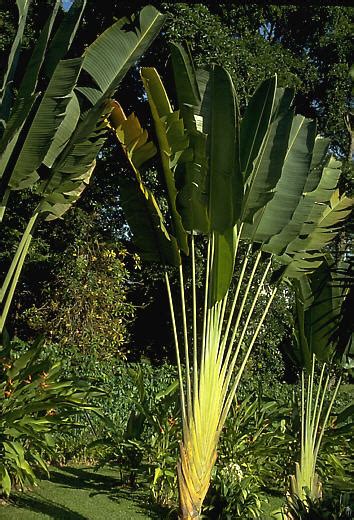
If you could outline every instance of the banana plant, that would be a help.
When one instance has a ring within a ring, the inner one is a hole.
[[[70,59],[65,58],[78,27],[87,0],[76,0],[68,12],[62,15],[62,20],[55,33],[53,28],[60,11],[60,0],[56,0],[50,16],[41,32],[19,86],[14,84],[17,64],[30,0],[17,0],[19,20],[17,33],[9,57],[8,64],[0,94],[0,222],[4,217],[8,199],[17,191],[29,188],[37,195],[37,204],[25,230],[1,288],[0,299],[1,308],[0,333],[3,331],[13,296],[31,241],[36,224],[41,217],[50,220],[60,218],[79,197],[89,182],[95,166],[95,160],[107,137],[107,119],[110,108],[110,100],[129,69],[146,50],[159,32],[165,17],[151,6],[144,7],[139,16],[130,20],[123,19],[116,22],[87,47],[82,57]]]
[[[171,51],[179,110],[174,110],[156,69],[145,68],[141,71],[158,143],[153,144],[133,113],[127,117],[119,103],[113,106],[110,122],[132,168],[132,177],[121,182],[121,203],[141,257],[147,261],[158,262],[165,266],[165,276],[179,376],[183,435],[177,468],[181,519],[201,518],[202,505],[210,483],[211,473],[217,457],[217,444],[244,370],[258,336],[265,324],[269,309],[284,278],[302,278],[320,266],[324,255],[319,251],[333,239],[341,222],[348,215],[352,201],[336,192],[341,163],[328,156],[328,140],[316,136],[315,122],[294,114],[292,90],[277,87],[277,77],[272,77],[263,82],[250,100],[244,115],[240,118],[233,82],[227,71],[217,65],[205,70],[195,70],[190,56],[182,47],[173,45]],[[168,211],[164,213],[144,181],[143,166],[157,154],[161,180],[168,203]],[[196,241],[206,241],[205,284],[202,297],[196,287]],[[191,263],[191,310],[187,307],[185,289],[185,262]],[[180,285],[180,295],[173,294],[170,278],[170,265],[177,269]],[[181,324],[177,323],[177,304],[181,309]],[[242,253],[241,241],[246,244],[246,254]],[[232,285],[234,272],[239,274]]]
[[[314,501],[322,500],[322,486],[319,476],[316,471],[317,460],[323,437],[341,382],[340,376],[331,391],[331,378],[328,368],[336,353],[338,344],[344,335],[339,331],[342,327],[342,305],[349,293],[350,287],[350,279],[352,275],[350,262],[341,261],[338,266],[331,255],[327,254],[323,263],[316,271],[306,278],[302,278],[293,282],[295,291],[296,311],[294,338],[295,350],[292,357],[301,370],[300,441],[300,461],[295,463],[295,474],[291,476],[290,487],[290,508],[293,501],[301,501],[305,509]],[[316,367],[318,363],[322,364],[316,391]],[[350,332],[345,330],[346,344],[350,342]]]

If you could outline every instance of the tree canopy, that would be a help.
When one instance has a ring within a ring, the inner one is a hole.
[[[139,63],[126,77],[119,90],[117,98],[128,111],[134,107],[144,125],[148,124],[148,111],[138,66],[147,65],[156,67],[163,78],[170,95],[174,95],[169,57],[169,42],[187,43],[198,66],[216,63],[228,69],[234,81],[242,113],[249,98],[262,80],[277,73],[280,86],[291,86],[296,90],[295,103],[296,111],[308,117],[317,118],[319,132],[331,139],[333,151],[339,156],[348,158],[350,150],[350,136],[348,132],[348,117],[350,102],[350,88],[349,65],[351,46],[350,18],[354,9],[337,6],[286,5],[282,6],[232,2],[217,4],[211,1],[187,3],[154,1],[150,3],[169,15],[161,34]],[[39,229],[36,244],[32,251],[33,262],[29,264],[24,283],[32,277],[38,261],[47,266],[42,273],[48,273],[57,261],[59,248],[63,269],[66,262],[64,253],[69,242],[73,221],[79,236],[89,221],[93,222],[100,239],[109,242],[118,238],[126,241],[128,237],[118,198],[118,178],[126,169],[124,157],[112,138],[99,159],[92,183],[79,202],[77,210],[72,210],[56,227],[52,237],[48,237],[45,228]],[[105,2],[104,11],[99,3],[89,0],[82,22],[70,51],[70,56],[79,55],[94,38],[119,17],[133,15],[147,3],[136,1],[125,3],[115,0]],[[0,24],[4,28],[0,42],[1,50],[7,50],[14,34],[15,8],[12,1],[3,1],[0,12]],[[39,29],[46,16],[46,7],[54,3],[50,0],[32,2],[29,27],[25,42],[29,48],[38,35]],[[26,200],[32,196],[29,192],[23,196],[21,204],[13,210],[13,218],[2,238],[3,251],[8,250],[16,235],[13,224],[16,218],[19,226],[22,216],[26,214]],[[153,292],[159,289],[159,277],[155,274],[149,291],[135,289],[134,298],[138,305],[151,300]],[[134,341],[135,345],[145,341],[158,350],[161,346],[161,338],[167,338],[159,329],[156,338],[151,327],[148,340],[139,334]],[[43,296],[34,293],[30,298],[28,290],[26,300],[20,295],[17,305],[27,307],[43,302]],[[158,319],[152,305],[140,311],[137,318],[143,321]],[[42,287],[48,282],[50,286],[54,281],[43,276]],[[79,209],[85,217],[77,219],[75,215]],[[152,187],[156,186],[153,171],[150,179]],[[146,270],[140,275],[146,280]],[[3,255],[3,266],[7,262]]]

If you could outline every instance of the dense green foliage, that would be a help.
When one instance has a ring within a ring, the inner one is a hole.
[[[295,86],[297,93],[295,100],[297,111],[311,117],[319,116],[320,129],[336,141],[342,154],[347,155],[348,139],[344,117],[348,110],[350,87],[348,74],[350,50],[350,9],[325,6],[304,6],[218,5],[210,1],[192,5],[184,3],[154,3],[171,14],[162,34],[154,44],[152,50],[146,52],[142,63],[157,67],[168,82],[169,74],[165,73],[169,51],[167,45],[168,40],[180,42],[187,40],[198,64],[217,62],[229,68],[235,79],[242,106],[261,80],[277,70],[281,83]],[[117,180],[124,162],[112,142],[98,161],[92,185],[79,203],[90,219],[97,223],[96,229],[102,239],[110,242],[118,236],[125,239],[122,215],[117,203]],[[148,287],[136,284],[133,297],[139,308],[137,315],[137,327],[132,332],[132,342],[137,356],[142,350],[157,358],[168,355],[170,339],[166,313],[162,324],[159,319],[159,310],[153,302],[157,293],[162,293],[161,285],[156,279],[157,272],[144,267],[141,275],[133,277],[138,283],[144,280],[156,280]],[[103,13],[98,4],[90,0],[77,36],[73,43],[71,54],[76,55],[117,17],[137,11],[145,3],[136,1],[124,6],[113,0]],[[53,255],[57,240],[66,238],[66,244],[71,242],[71,232],[74,225],[80,225],[73,214],[66,217],[67,225],[59,224],[51,239],[45,230],[37,230],[42,237],[48,269],[42,271],[43,283],[51,284],[53,280],[46,274],[57,265]],[[118,98],[126,108],[141,105],[137,110],[141,116],[146,112],[146,105],[142,96],[142,87],[137,71],[133,69],[121,86]],[[15,14],[9,2],[2,15],[6,20],[6,30],[9,36],[4,33],[3,47],[8,48],[12,32],[11,23],[15,23]],[[34,7],[32,13],[31,30],[26,33],[27,42],[38,35],[38,29],[46,14]],[[23,309],[33,305],[41,306],[44,302],[33,289],[24,301],[19,302]],[[156,324],[144,334],[140,333],[150,323]],[[8,249],[13,239],[9,237],[3,246]],[[281,324],[281,320],[273,322],[275,331]],[[20,212],[24,213],[26,202],[21,207]],[[115,223],[113,229],[109,224],[113,218]],[[288,328],[284,340],[289,334]]]
[[[0,385],[3,391],[0,445],[0,478],[6,494],[13,483],[22,487],[33,484],[37,474],[32,469],[46,468],[48,459],[63,463],[73,460],[120,466],[122,480],[133,488],[146,478],[152,500],[173,510],[177,508],[175,469],[181,437],[175,366],[160,363],[167,358],[175,363],[162,269],[158,265],[144,266],[133,252],[131,237],[120,208],[118,180],[127,175],[128,162],[111,137],[98,158],[94,178],[76,207],[53,224],[49,235],[46,222],[39,221],[11,312],[9,326],[15,335],[30,341],[41,331],[51,342],[43,359],[36,349],[30,360],[16,343],[16,354],[2,355],[3,368]],[[170,73],[169,42],[188,42],[197,65],[220,64],[228,69],[234,81],[242,113],[260,81],[278,73],[279,85],[295,87],[295,112],[318,118],[318,131],[331,139],[331,151],[343,158],[350,156],[349,124],[350,85],[349,74],[351,9],[325,6],[276,6],[204,3],[151,2],[169,15],[163,30],[151,50],[146,51],[140,63],[159,68],[174,105],[178,104]],[[293,296],[284,286],[259,336],[225,428],[206,508],[212,518],[265,518],[266,496],[271,492],[286,494],[289,472],[298,456],[299,410],[290,385],[297,378],[298,372],[286,354],[292,344]],[[326,500],[303,509],[303,503],[288,503],[295,518],[310,514],[315,518],[341,518],[349,501],[353,451],[351,440],[353,429],[349,396],[339,396],[337,407],[332,411],[317,469],[323,481]],[[99,3],[90,0],[68,57],[80,55],[84,48],[121,15],[138,11],[146,3],[137,1],[124,6],[115,0],[104,13]],[[5,273],[37,199],[34,190],[22,190],[16,201],[10,200],[1,235],[0,270]],[[154,138],[137,66],[132,68],[116,96],[125,108],[135,110]],[[20,57],[23,65],[46,17],[44,2],[33,1],[23,43],[28,50]],[[0,50],[7,52],[14,36],[16,23],[13,3],[5,2],[0,9]],[[163,208],[167,203],[164,191],[159,188],[158,162],[150,163],[145,179]],[[91,383],[100,388],[105,398],[92,395],[86,413],[75,417],[78,428],[74,429],[72,417],[78,405],[82,411]],[[147,354],[158,366],[146,362],[124,365],[121,358],[138,359]],[[197,273],[199,294],[203,294],[204,269]],[[259,318],[268,298],[264,293],[254,317]],[[29,360],[15,377],[12,372],[21,359]],[[343,187],[349,187],[349,167],[345,163]],[[185,287],[191,288],[191,267],[186,268]],[[199,259],[206,255],[205,243],[199,243],[197,253]],[[105,421],[88,409],[100,405]],[[336,244],[337,253],[347,245],[346,237]],[[171,269],[171,288],[177,288],[175,272]],[[13,410],[24,415],[24,420],[13,420]],[[235,287],[242,265],[235,269]],[[0,71],[5,70],[6,60],[0,59]],[[186,300],[187,309],[192,309],[192,300]],[[80,376],[86,383],[74,381]],[[249,336],[255,331],[250,325]]]
[[[43,302],[40,306],[31,305],[23,317],[31,328],[45,333],[50,340],[59,345],[64,353],[68,345],[71,350],[86,355],[97,355],[103,359],[111,357],[125,356],[129,334],[126,327],[134,315],[134,307],[127,299],[130,275],[126,263],[133,270],[139,267],[136,258],[132,258],[120,244],[109,245],[101,244],[91,236],[91,230],[88,230],[87,236],[82,235],[65,249],[63,262],[63,254],[58,255],[55,279],[51,286],[43,286],[43,293],[39,295]]]
[[[71,431],[75,426],[75,419],[81,411],[93,408],[87,404],[88,399],[104,395],[99,391],[95,391],[87,381],[63,379],[61,363],[54,364],[44,355],[43,341],[39,340],[29,348],[21,349],[19,344],[6,340],[0,352],[1,369],[0,378],[1,405],[0,424],[0,494],[4,493],[8,495],[15,489],[23,489],[36,483],[38,468],[48,473],[48,462],[55,454],[54,433]]]

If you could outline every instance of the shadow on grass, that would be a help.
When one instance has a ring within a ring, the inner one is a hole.
[[[91,490],[97,493],[110,493],[115,488],[121,485],[121,480],[113,476],[108,476],[83,468],[64,467],[59,470],[50,470],[50,476],[47,480],[63,487],[66,487],[74,489]]]
[[[132,488],[122,482],[121,478],[116,477],[113,475],[105,475],[93,469],[69,467],[64,467],[59,470],[51,470],[50,477],[48,480],[62,487],[85,490],[89,492],[89,497],[94,497],[98,495],[105,495],[111,500],[118,504],[123,500],[134,503],[141,511],[149,515],[153,519],[168,519],[173,520],[177,518],[177,514],[173,512],[168,508],[161,507],[156,504],[151,502],[147,489],[143,487]]]
[[[48,515],[51,518],[55,520],[87,520],[87,517],[80,514],[71,510],[65,506],[59,505],[51,501],[35,496],[30,496],[26,494],[16,496],[14,504],[17,507]]]

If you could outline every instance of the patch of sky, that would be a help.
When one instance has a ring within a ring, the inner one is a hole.
[[[68,11],[70,8],[74,0],[62,0],[62,4],[64,11]]]

